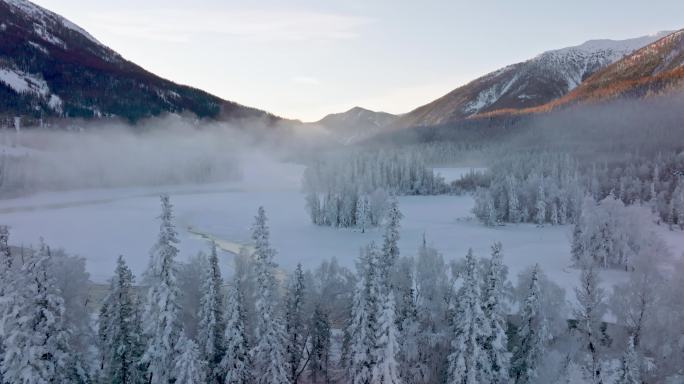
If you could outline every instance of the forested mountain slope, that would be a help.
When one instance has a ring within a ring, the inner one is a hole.
[[[84,30],[65,18],[25,0],[0,0],[0,115],[5,117],[22,116],[35,119],[49,117],[79,117],[83,118],[120,117],[133,122],[143,118],[154,116],[167,112],[179,113],[190,112],[199,117],[220,118],[261,117],[274,118],[270,114],[229,101],[191,87],[180,85],[159,77],[132,63],[97,40]]]

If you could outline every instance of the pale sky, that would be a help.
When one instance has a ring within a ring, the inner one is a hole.
[[[478,0],[412,1],[390,0],[271,0],[232,1],[227,0],[34,0],[40,5],[66,17],[87,30],[101,42],[150,71],[175,82],[200,88],[223,98],[268,111],[280,116],[310,121],[357,106],[394,113],[403,113],[428,102],[479,76],[503,66],[530,58],[546,50],[579,44],[589,39],[602,38],[622,39],[684,28],[684,0]]]

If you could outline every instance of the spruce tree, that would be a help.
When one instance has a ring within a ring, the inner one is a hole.
[[[508,207],[508,220],[512,223],[519,223],[521,220],[520,205],[517,192],[514,178],[509,176],[507,179]]]
[[[364,234],[368,225],[369,208],[367,199],[363,196],[358,196],[355,212],[355,219],[356,227],[361,230]]]
[[[243,299],[239,282],[237,280],[231,288],[227,297],[226,322],[225,334],[224,338],[226,342],[225,353],[221,362],[222,371],[227,373],[222,383],[229,384],[249,384],[253,382],[252,367],[250,358],[248,341],[245,332],[245,315],[242,304]]]
[[[331,347],[331,326],[327,312],[324,311],[320,304],[316,304],[311,321],[310,329],[311,339],[311,348],[309,368],[310,375],[310,379],[313,384],[324,383],[326,384],[330,382],[330,367],[331,363],[330,359]]]
[[[320,200],[318,194],[315,192],[309,192],[306,196],[306,206],[309,212],[312,222],[317,225],[322,225],[323,223],[322,217],[323,209],[321,206]]]
[[[4,332],[4,323],[6,315],[5,309],[9,307],[13,297],[13,291],[16,286],[13,282],[16,274],[12,272],[13,262],[11,251],[9,245],[9,228],[5,225],[1,225],[0,228],[0,363],[4,355],[4,345],[3,341],[5,337]],[[2,373],[2,369],[0,369],[0,383],[4,383]]]
[[[485,339],[484,349],[488,355],[490,371],[489,375],[491,383],[508,383],[508,377],[509,361],[507,347],[508,343],[506,329],[506,321],[504,309],[504,291],[503,293],[505,278],[501,243],[495,242],[492,247],[491,259],[489,260],[485,284],[485,290],[483,294],[483,307],[485,316],[489,324],[489,334]]]
[[[5,225],[0,225],[0,270],[7,271],[12,269],[13,262],[13,258],[9,244],[9,227]]]
[[[253,360],[255,367],[256,380],[258,384],[283,384],[288,383],[287,364],[285,353],[285,332],[282,320],[275,307],[276,303],[277,285],[274,274],[276,266],[273,260],[275,252],[270,246],[266,215],[263,207],[259,207],[252,230],[252,237],[255,249],[254,253],[257,282],[256,310],[258,315],[256,327],[256,344],[252,351]]]
[[[205,384],[208,382],[206,376],[207,369],[206,364],[201,358],[198,346],[190,339],[183,334],[178,341],[179,354],[174,364],[174,375],[175,379],[174,384]]]
[[[106,382],[116,384],[134,383],[141,382],[144,374],[140,365],[140,361],[144,347],[142,336],[138,322],[140,315],[139,302],[134,291],[133,283],[134,279],[133,274],[126,264],[122,256],[119,256],[114,276],[111,281],[110,290],[102,305],[98,322],[98,332],[101,368],[101,376]]]
[[[349,381],[353,384],[367,384],[371,382],[375,361],[376,335],[378,327],[377,313],[379,309],[378,296],[378,272],[377,268],[378,252],[376,246],[372,243],[362,251],[357,266],[360,279],[355,290],[349,326],[347,332],[349,336],[349,356],[348,369]]]
[[[225,328],[223,286],[223,281],[218,261],[218,257],[216,244],[212,243],[211,253],[205,266],[205,270],[202,276],[202,281],[197,341],[201,356],[207,365],[207,378],[210,383],[222,383],[226,373],[219,367],[225,351],[224,338]]]
[[[396,384],[400,383],[399,363],[397,358],[399,353],[398,332],[395,321],[395,316],[396,310],[394,297],[394,293],[388,290],[387,293],[382,295],[382,299],[380,316],[378,322],[376,337],[376,345],[374,353],[375,357],[375,363],[372,374],[372,383],[392,384]]]
[[[397,326],[399,346],[400,346],[397,358],[399,364],[401,377],[404,382],[423,382],[427,374],[421,342],[421,332],[417,308],[414,272],[415,266],[412,258],[400,258],[396,270],[395,280],[396,284],[394,289],[395,297],[399,297],[396,307],[396,317],[395,322]]]
[[[540,184],[538,189],[537,200],[535,207],[536,211],[535,212],[535,221],[538,226],[543,226],[546,220],[546,215],[547,207],[545,194],[544,190],[544,186],[543,182]]]
[[[450,292],[451,286],[447,272],[447,268],[442,255],[432,247],[428,246],[425,235],[419,249],[416,267],[416,303],[419,326],[418,341],[418,361],[424,361],[427,368],[425,381],[432,382],[444,376],[446,360],[450,346],[450,341],[446,335],[450,329],[447,325],[451,316],[447,316],[448,306],[451,297]],[[408,350],[402,349],[402,353],[409,354]]]
[[[585,248],[583,232],[582,215],[575,221],[573,228],[571,250],[572,260],[576,263],[580,263],[583,259],[585,255]]]
[[[672,195],[673,216],[677,223],[680,229],[684,229],[684,176],[678,176],[679,180],[675,189]]]
[[[383,240],[383,244],[381,256],[378,262],[379,282],[382,290],[387,289],[391,289],[391,274],[394,266],[399,256],[399,252],[398,241],[400,237],[399,231],[400,227],[400,222],[403,216],[399,208],[397,199],[393,198],[387,216],[387,220]]]
[[[167,195],[161,195],[162,212],[160,216],[160,229],[157,242],[151,252],[150,262],[146,275],[147,282],[149,286],[144,314],[144,332],[147,339],[147,346],[142,360],[146,367],[146,373],[149,384],[165,384],[174,382],[175,365],[178,354],[178,341],[182,334],[181,311],[179,303],[179,290],[177,284],[175,259],[178,253],[176,245],[178,243],[177,234],[173,221],[172,206]]]
[[[651,208],[652,213],[656,214],[658,210],[657,197],[656,186],[659,182],[659,168],[657,164],[654,167],[652,178],[650,185],[649,196],[649,204]]]
[[[456,317],[454,321],[455,336],[451,344],[451,352],[448,358],[449,363],[448,370],[448,383],[473,384],[487,382],[490,370],[487,352],[484,348],[484,342],[491,333],[489,324],[482,309],[481,300],[480,283],[477,262],[471,248],[466,257],[466,264],[463,279],[463,284],[458,293],[457,298]]]
[[[392,275],[400,253],[398,245],[400,222],[403,216],[399,209],[397,200],[393,197],[389,208],[383,241],[383,248],[377,263],[378,269],[376,286],[378,295],[376,305],[380,312],[380,316],[377,321],[376,336],[375,334],[374,364],[372,372],[373,382],[395,383],[399,382],[400,375],[398,368],[399,345],[398,341],[399,333],[396,318],[396,304],[393,287]]]
[[[580,276],[580,285],[575,290],[578,306],[574,312],[577,323],[577,328],[584,348],[585,356],[585,371],[592,384],[599,384],[603,382],[602,363],[600,359],[600,328],[602,317],[605,311],[604,296],[604,291],[599,285],[599,277],[595,269],[591,263],[584,263]]]
[[[544,352],[545,343],[548,339],[547,332],[546,321],[541,310],[541,291],[539,283],[540,273],[539,266],[535,265],[532,274],[530,284],[527,295],[522,305],[520,313],[520,323],[517,334],[518,343],[514,349],[510,367],[511,373],[510,375],[516,384],[527,384],[532,383],[537,376],[538,368],[539,364]]]
[[[68,367],[70,359],[68,341],[68,333],[64,325],[64,303],[56,286],[54,276],[52,275],[51,252],[48,246],[43,243],[37,252],[32,252],[19,272],[19,277],[13,282],[17,285],[16,295],[6,310],[5,333],[3,341],[4,347],[4,354],[1,366],[3,380],[7,383],[38,384],[68,382]]]
[[[286,351],[289,377],[291,382],[296,384],[303,369],[302,364],[305,364],[305,350],[307,345],[306,324],[304,311],[304,275],[301,263],[299,263],[295,270],[288,288],[286,300],[286,330],[287,340]]]

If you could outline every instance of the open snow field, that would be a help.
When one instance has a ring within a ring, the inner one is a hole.
[[[0,223],[11,225],[11,242],[16,245],[36,245],[41,235],[52,247],[60,247],[86,258],[88,270],[95,282],[104,282],[111,276],[118,254],[124,255],[135,274],[139,277],[147,265],[149,251],[155,241],[158,229],[159,192],[168,192],[175,207],[176,222],[180,237],[181,260],[209,248],[208,239],[216,239],[223,250],[222,266],[226,274],[231,272],[232,253],[250,241],[250,227],[258,206],[263,205],[267,209],[273,245],[277,250],[276,260],[283,269],[292,270],[299,261],[306,267],[315,267],[323,260],[335,257],[343,265],[352,268],[361,247],[371,241],[381,242],[382,229],[372,229],[363,234],[358,231],[314,226],[304,210],[304,198],[299,189],[302,166],[275,163],[268,168],[245,173],[245,179],[238,183],[162,188],[135,188],[44,193],[27,197],[0,201]],[[487,228],[475,220],[471,212],[474,202],[470,196],[409,196],[398,199],[403,213],[400,247],[402,254],[415,254],[423,234],[448,259],[462,258],[471,246],[478,256],[488,256],[489,248],[494,241],[502,241],[511,278],[533,263],[538,263],[551,278],[570,292],[577,278],[577,271],[570,267],[570,226],[561,226],[540,228],[527,224]],[[623,279],[623,273],[616,271],[603,272],[607,283]],[[680,233],[666,236],[667,243],[684,246]],[[440,170],[452,177],[468,170]],[[680,255],[683,249],[672,249]]]

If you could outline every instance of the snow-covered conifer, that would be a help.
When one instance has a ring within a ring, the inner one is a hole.
[[[504,309],[504,288],[505,276],[501,243],[493,243],[491,258],[488,263],[487,267],[485,287],[483,294],[483,303],[484,313],[489,325],[490,334],[485,339],[484,348],[489,357],[490,377],[490,383],[504,383],[508,382],[509,359],[507,348],[506,319]]]
[[[512,223],[517,223],[521,221],[520,204],[518,198],[518,194],[514,180],[514,178],[509,176],[507,179],[508,209],[508,220]]]
[[[174,375],[175,379],[174,383],[179,384],[203,384],[207,383],[207,379],[206,374],[207,370],[206,363],[201,359],[201,355],[197,344],[183,334],[178,341],[179,354],[174,365]]]
[[[371,225],[375,226],[379,226],[381,224],[387,213],[390,196],[383,188],[377,188],[370,194],[369,199],[369,213],[370,221]]]
[[[17,285],[16,295],[5,310],[4,335],[3,343],[4,353],[1,364],[3,380],[7,383],[37,384],[46,383],[59,383],[68,381],[69,352],[68,333],[64,324],[64,302],[56,286],[51,264],[51,252],[48,246],[43,243],[37,252],[32,252],[21,269],[20,276],[13,282]]]
[[[391,289],[391,272],[399,256],[399,249],[398,245],[400,224],[403,215],[399,209],[398,202],[395,197],[391,202],[389,210],[387,214],[387,221],[383,238],[383,243],[382,252],[378,261],[379,281],[381,290],[387,289]]]
[[[658,164],[655,164],[649,190],[649,201],[651,208],[652,213],[657,213],[658,209],[657,199],[658,195],[656,189],[656,184],[659,183],[659,169]]]
[[[178,341],[182,334],[181,309],[179,303],[179,292],[176,279],[176,270],[175,259],[178,253],[176,245],[178,243],[177,234],[173,221],[172,206],[167,195],[161,195],[162,212],[159,218],[161,222],[157,243],[152,249],[146,277],[149,286],[144,314],[144,332],[147,339],[147,346],[142,361],[147,367],[147,379],[150,384],[166,384],[175,380],[175,365],[179,352]]]
[[[306,206],[309,212],[312,222],[317,225],[322,225],[324,220],[323,219],[323,208],[320,201],[318,194],[315,192],[309,192],[306,196]]]
[[[285,331],[282,319],[278,313],[276,307],[277,283],[274,276],[276,265],[273,259],[276,252],[270,247],[269,233],[265,211],[263,207],[259,207],[252,230],[252,239],[254,243],[254,253],[257,284],[256,304],[257,320],[255,335],[256,340],[252,352],[256,382],[260,384],[288,384],[287,364],[285,352]]]
[[[369,225],[369,205],[368,201],[365,196],[360,196],[357,200],[356,208],[355,213],[355,221],[357,228],[361,230],[362,233],[364,233]]]
[[[552,225],[558,225],[559,223],[559,216],[558,205],[555,201],[551,203],[551,208],[550,212],[549,221]]]
[[[378,252],[376,246],[372,243],[361,252],[357,266],[360,279],[355,290],[350,321],[347,332],[349,336],[349,356],[348,369],[349,381],[353,384],[366,384],[370,382],[375,364],[375,353],[378,324],[377,314],[380,308],[378,301],[378,288],[377,283],[378,273],[377,266]]]
[[[539,282],[539,266],[535,265],[532,274],[530,284],[527,295],[522,305],[520,313],[520,324],[517,335],[518,343],[514,349],[512,358],[510,364],[511,377],[515,383],[522,384],[527,384],[532,383],[537,376],[537,371],[544,353],[545,345],[548,339],[548,333],[545,319],[541,310],[541,292]]]
[[[313,384],[324,383],[329,383],[331,378],[330,376],[331,356],[331,327],[328,315],[321,307],[320,305],[316,305],[312,316],[310,328],[311,340],[311,347],[309,369],[310,375],[310,379]]]
[[[544,187],[543,183],[540,183],[538,190],[536,203],[535,208],[535,221],[538,226],[542,226],[546,220],[546,215],[547,207],[545,194]]]
[[[679,180],[675,189],[672,195],[673,216],[677,223],[680,229],[684,229],[684,176],[679,176]]]
[[[417,312],[423,327],[429,329],[440,328],[446,314],[445,301],[449,287],[449,283],[447,275],[447,268],[443,256],[434,248],[428,245],[424,234],[419,248],[415,274],[416,298]]]
[[[102,378],[108,382],[117,383],[133,383],[142,381],[144,373],[140,364],[144,346],[140,327],[138,323],[141,311],[138,300],[133,288],[134,276],[126,264],[122,256],[119,256],[114,276],[110,284],[110,290],[102,305],[98,322],[98,335]]]
[[[382,295],[382,300],[376,336],[375,361],[372,374],[372,383],[395,384],[401,383],[399,369],[399,363],[397,358],[399,353],[398,332],[395,321],[395,315],[396,309],[393,291],[388,291]]]
[[[399,327],[399,338],[400,350],[398,356],[401,377],[403,382],[412,383],[421,383],[426,381],[428,376],[428,370],[426,358],[424,338],[422,332],[415,297],[415,290],[413,289],[414,279],[409,275],[409,289],[401,289],[397,291],[403,296],[401,309],[397,309],[397,318],[396,322]]]
[[[476,216],[487,226],[493,226],[497,225],[498,221],[498,217],[494,200],[489,190],[482,188],[478,188],[475,195],[476,197],[476,203],[473,211]]]
[[[582,218],[583,217],[578,218],[573,226],[572,238],[571,249],[572,260],[576,263],[580,262],[584,258],[585,254],[585,243],[584,245],[585,238],[583,234],[583,226],[581,222]]]
[[[13,263],[12,255],[9,245],[9,228],[2,224],[0,227],[0,362],[2,361],[4,353],[4,348],[2,340],[4,339],[4,327],[2,323],[5,321],[6,317],[5,309],[9,307],[14,295],[14,290],[17,286],[14,282],[16,273],[12,271]],[[0,382],[3,382],[2,377],[2,371],[0,368]]]
[[[209,383],[222,383],[226,373],[219,367],[225,351],[224,338],[225,328],[223,286],[223,281],[218,261],[218,256],[216,244],[212,242],[212,249],[202,275],[202,282],[199,315],[198,331],[197,340],[201,358],[207,364],[207,378]]]
[[[477,262],[471,248],[466,256],[465,265],[465,270],[463,274],[463,284],[458,292],[455,319],[453,319],[455,334],[451,344],[451,352],[448,358],[448,383],[473,384],[487,382],[491,369],[487,351],[484,348],[484,342],[491,333],[489,324],[482,309],[480,285]]]
[[[594,266],[590,263],[585,263],[582,267],[579,286],[575,288],[575,292],[578,305],[574,312],[577,323],[577,327],[584,350],[584,368],[588,378],[592,384],[597,384],[602,382],[602,367],[600,345],[600,327],[602,318],[605,311],[604,296],[604,290],[599,285],[599,277]]]
[[[297,383],[300,375],[303,370],[302,366],[305,362],[305,350],[308,342],[306,332],[306,321],[304,312],[304,296],[305,290],[303,269],[300,262],[297,266],[292,277],[287,291],[286,300],[286,335],[287,339],[286,348],[286,355],[288,367],[288,375],[292,383]]]
[[[12,270],[13,259],[9,245],[9,235],[10,235],[8,226],[4,225],[0,225],[0,267],[3,270]]]
[[[226,344],[225,353],[221,362],[222,371],[227,375],[222,383],[229,384],[249,384],[253,382],[253,378],[251,360],[249,353],[249,347],[245,331],[244,317],[245,316],[242,304],[243,299],[239,282],[235,281],[228,294],[227,301],[225,337],[224,337]]]

